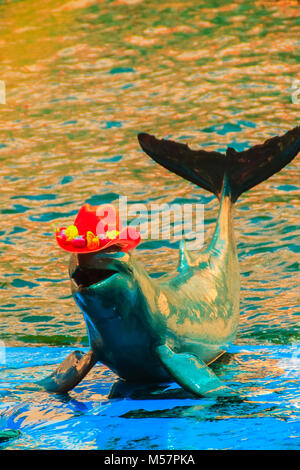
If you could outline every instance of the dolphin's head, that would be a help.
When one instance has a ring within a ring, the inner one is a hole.
[[[70,261],[69,269],[72,292],[75,300],[84,315],[91,347],[97,354],[100,361],[107,365],[122,377],[131,379],[144,376],[145,364],[149,364],[152,359],[150,353],[151,345],[157,342],[158,334],[154,312],[156,285],[143,268],[135,260],[132,254],[123,252],[100,252],[85,254],[73,254]]]
[[[94,318],[103,319],[116,317],[121,315],[124,310],[124,302],[132,304],[135,300],[137,296],[137,282],[135,276],[135,268],[130,254],[121,251],[101,252],[86,254],[72,254],[69,266],[69,273],[71,281],[71,289],[75,300],[84,313]]]
[[[103,340],[112,333],[108,330],[116,327],[120,331],[128,332],[129,336],[135,330],[139,330],[143,321],[143,315],[147,315],[149,308],[148,302],[143,293],[154,288],[152,280],[144,269],[134,259],[130,253],[119,251],[105,252],[101,251],[96,253],[82,254],[73,254],[70,261],[69,270],[72,291],[75,301],[84,314],[91,344],[101,336]],[[125,332],[123,338],[125,342]]]
[[[69,273],[72,283],[72,292],[75,293],[79,291],[82,292],[88,292],[92,289],[95,290],[96,286],[106,286],[108,280],[110,280],[112,276],[132,274],[133,270],[131,261],[131,257],[128,253],[122,252],[105,252],[101,251],[94,253],[83,253],[85,254],[75,253],[71,255],[69,266]]]

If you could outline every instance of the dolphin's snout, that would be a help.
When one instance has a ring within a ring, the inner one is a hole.
[[[106,280],[116,274],[125,273],[129,273],[130,268],[126,262],[127,260],[123,253],[121,256],[119,253],[101,254],[95,253],[97,254],[77,254],[72,256],[70,260],[69,271],[70,277],[75,285],[80,289],[88,287]]]
[[[88,287],[94,284],[96,284],[107,279],[113,275],[118,273],[118,271],[111,269],[95,269],[83,268],[78,265],[71,275],[71,277],[75,282],[79,288],[83,288]]]

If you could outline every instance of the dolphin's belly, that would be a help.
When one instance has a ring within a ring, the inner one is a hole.
[[[152,347],[153,341],[151,334],[143,329],[137,328],[128,329],[118,317],[100,320],[94,319],[92,323],[87,317],[86,320],[91,347],[97,355],[98,360],[102,363],[106,365],[120,377],[132,382],[160,382],[172,380],[165,369],[161,364]]]

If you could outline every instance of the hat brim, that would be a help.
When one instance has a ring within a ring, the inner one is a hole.
[[[81,248],[73,246],[71,242],[67,243],[62,241],[62,240],[56,232],[56,240],[59,246],[65,251],[72,253],[82,253],[80,254],[94,253],[106,250],[110,247],[110,251],[122,251],[126,252],[131,249],[135,248],[141,240],[140,233],[136,232],[137,239],[131,239],[125,238],[125,234],[128,234],[127,229],[124,229],[120,234],[119,238],[114,239],[107,242],[100,241],[100,246],[96,248],[92,249],[88,249],[86,246]]]

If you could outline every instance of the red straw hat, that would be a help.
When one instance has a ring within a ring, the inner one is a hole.
[[[118,213],[114,206],[107,204],[100,206],[92,206],[89,204],[85,204],[80,209],[75,220],[74,224],[56,230],[56,240],[59,246],[65,250],[72,253],[88,253],[101,251],[110,247],[115,249],[115,251],[123,251],[127,252],[128,250],[136,247],[141,241],[141,234],[133,227],[122,228]]]

